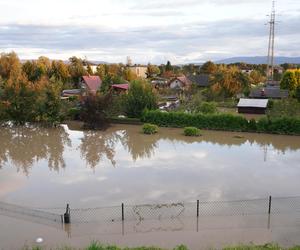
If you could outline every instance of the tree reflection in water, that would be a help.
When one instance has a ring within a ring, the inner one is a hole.
[[[116,166],[116,161],[114,160],[116,152],[116,146],[120,143],[131,155],[134,162],[139,158],[142,159],[147,157],[150,158],[154,155],[155,148],[157,147],[157,141],[161,138],[157,135],[147,136],[142,135],[135,130],[128,129],[124,130],[115,127],[111,127],[104,131],[86,131],[81,141],[80,149],[82,157],[86,160],[88,165],[92,168],[95,168],[103,159],[105,157],[109,160],[113,166]]]
[[[85,131],[82,140],[81,138],[81,143],[80,147],[81,155],[87,162],[90,167],[94,169],[100,162],[104,156],[109,160],[114,167],[116,163],[114,159],[115,153],[115,145],[118,141],[118,136],[115,132],[99,131]]]
[[[182,131],[176,129],[160,128],[160,132],[158,134],[150,135],[145,135],[141,133],[141,126],[125,125],[114,125],[104,131],[85,131],[80,148],[82,157],[86,160],[88,165],[94,168],[102,162],[105,157],[110,160],[113,166],[116,166],[116,162],[115,158],[117,145],[122,146],[130,155],[133,161],[140,159],[150,158],[154,157],[156,151],[160,147],[159,142],[162,141],[175,146],[179,144],[187,145],[197,143],[207,143],[217,145],[230,147],[237,146],[241,146],[245,144],[255,145],[256,144],[261,148],[262,154],[262,158],[266,159],[267,150],[275,152],[279,154],[283,154],[288,150],[296,150],[300,149],[300,141],[298,137],[269,135],[264,134],[239,133],[215,131],[205,131],[201,137],[187,137],[183,135]]]
[[[71,147],[71,142],[68,134],[63,127],[53,128],[44,128],[31,126],[29,127],[1,127],[0,133],[1,137],[0,157],[0,167],[10,162],[17,167],[18,171],[23,171],[25,175],[28,175],[33,164],[41,160],[47,160],[49,169],[57,171],[61,168],[65,168],[65,162],[63,156],[65,145]]]

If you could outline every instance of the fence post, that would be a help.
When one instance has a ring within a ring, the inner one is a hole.
[[[199,200],[197,200],[197,217],[199,217]]]
[[[122,210],[122,221],[124,221],[124,206],[123,202],[121,206]]]
[[[67,204],[66,211],[64,214],[64,222],[65,224],[69,224],[71,221],[70,211],[69,204]]]
[[[271,214],[272,198],[272,196],[269,196],[269,203],[268,214]]]

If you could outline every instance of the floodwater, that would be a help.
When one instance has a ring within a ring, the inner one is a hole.
[[[0,201],[13,204],[38,208],[60,208],[69,203],[72,208],[82,208],[116,206],[122,204],[138,204],[189,201],[210,201],[265,198],[269,196],[300,196],[300,137],[275,135],[208,131],[203,131],[203,136],[196,138],[189,138],[182,135],[183,130],[163,128],[155,135],[142,135],[140,126],[126,125],[114,125],[105,131],[83,131],[74,123],[55,128],[13,128],[1,127],[0,132]],[[0,215],[0,249],[14,248],[17,244],[32,243],[36,237],[42,236],[47,239],[46,243],[67,242],[79,246],[93,239],[99,239],[105,242],[129,245],[138,245],[142,244],[153,245],[161,243],[165,247],[172,247],[175,242],[187,244],[194,249],[215,245],[245,242],[263,242],[277,240],[284,244],[296,244],[300,232],[291,228],[299,228],[300,220],[290,220],[294,223],[287,231],[279,227],[271,229],[266,226],[267,218],[257,219],[263,225],[255,225],[249,228],[226,230],[226,234],[220,229],[229,223],[225,222],[215,230],[205,226],[200,235],[196,233],[194,221],[186,223],[185,226],[194,230],[175,230],[172,225],[153,227],[163,230],[145,230],[142,237],[136,237],[137,231],[133,234],[122,235],[119,225],[115,225],[117,229],[111,234],[106,231],[106,236],[100,236],[100,228],[93,230],[93,234],[83,235],[79,232],[87,232],[87,229],[72,228],[73,236],[67,239],[65,233],[70,237],[71,233],[67,230],[59,228],[49,228],[45,225],[40,225]],[[248,224],[257,220],[247,218],[250,223],[241,223],[241,218],[237,224]],[[17,234],[24,235],[17,240],[12,236]],[[210,225],[211,222],[205,222],[200,225]],[[213,238],[213,242],[204,241]],[[78,232],[74,237],[74,231]]]

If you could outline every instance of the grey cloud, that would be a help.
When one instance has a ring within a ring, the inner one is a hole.
[[[117,57],[126,53],[131,53],[139,58],[147,58],[148,53],[152,53],[152,58],[156,58],[156,63],[161,62],[165,56],[173,55],[186,61],[191,60],[197,60],[202,61],[208,58],[217,59],[224,57],[223,51],[229,55],[264,55],[266,48],[268,32],[263,20],[227,20],[223,21],[206,23],[194,23],[178,25],[173,25],[165,27],[148,27],[136,29],[128,29],[118,32],[113,31],[102,28],[74,26],[50,26],[28,25],[18,25],[12,24],[4,26],[0,26],[0,49],[20,48],[24,49],[37,48],[44,51],[54,52],[57,51],[87,51],[92,56],[108,56],[111,58]],[[296,27],[300,27],[300,18],[292,18],[283,20],[278,28],[277,33],[280,38],[276,46],[278,53],[289,55],[294,54],[299,54],[300,46],[297,42],[300,38],[300,30]],[[201,56],[189,59],[188,56],[198,51]],[[206,51],[217,51],[212,53]]]

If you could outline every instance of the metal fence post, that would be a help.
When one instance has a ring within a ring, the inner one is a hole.
[[[124,206],[123,202],[121,206],[122,210],[122,221],[124,221]]]
[[[69,224],[71,222],[70,209],[69,204],[67,204],[66,211],[64,214],[64,222],[65,224]]]
[[[268,214],[271,214],[272,198],[272,196],[269,196],[269,203]]]
[[[199,217],[199,200],[197,200],[197,217]]]

